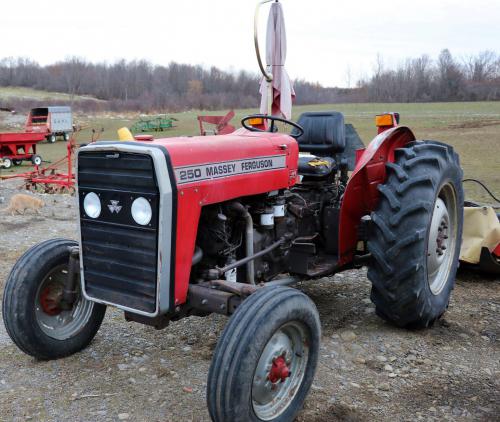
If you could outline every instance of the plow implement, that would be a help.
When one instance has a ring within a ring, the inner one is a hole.
[[[46,167],[42,167],[36,164],[34,170],[18,174],[0,177],[1,180],[16,179],[24,179],[25,190],[36,191],[40,191],[46,193],[74,193],[75,176],[73,170],[72,156],[76,145],[72,138],[67,145],[67,155]],[[63,168],[67,171],[64,172]]]

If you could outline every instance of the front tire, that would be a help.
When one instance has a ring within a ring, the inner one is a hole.
[[[69,257],[69,247],[78,245],[74,241],[63,239],[54,239],[37,244],[29,249],[15,264],[8,277],[4,291],[2,313],[7,332],[16,345],[24,352],[38,359],[44,360],[55,359],[70,355],[84,349],[92,340],[100,327],[106,311],[105,306],[86,300],[81,293],[79,279],[77,285],[77,297],[71,309],[65,311],[59,307],[63,285],[66,279]]]
[[[213,422],[251,421],[256,422],[264,421],[285,422],[293,420],[302,406],[313,380],[318,360],[320,341],[320,324],[317,310],[313,302],[301,292],[294,289],[283,287],[264,287],[245,300],[228,322],[216,348],[208,376],[207,397],[208,407]]]
[[[463,203],[462,174],[458,156],[449,145],[433,141],[418,141],[395,151],[395,163],[387,163],[388,177],[386,183],[378,187],[380,198],[378,206],[372,214],[373,229],[368,242],[368,248],[374,259],[367,272],[372,284],[371,298],[379,316],[402,327],[428,327],[444,313],[448,306],[455,279],[459,256],[463,222]]]

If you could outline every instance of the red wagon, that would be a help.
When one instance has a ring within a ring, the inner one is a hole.
[[[13,165],[20,165],[23,160],[30,160],[35,165],[39,166],[42,162],[42,157],[36,153],[36,144],[46,139],[44,133],[28,132],[23,132],[21,133],[0,133],[0,167],[9,168]]]

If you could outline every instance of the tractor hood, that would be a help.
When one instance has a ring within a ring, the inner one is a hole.
[[[175,172],[177,186],[195,184],[217,179],[232,178],[239,178],[244,184],[244,176],[249,176],[256,173],[268,172],[281,181],[274,189],[278,189],[288,187],[294,184],[297,174],[298,146],[296,141],[288,135],[263,132],[251,132],[244,129],[240,129],[230,135],[208,136],[182,137],[158,139],[148,143],[162,146],[167,149]]]
[[[167,313],[186,300],[199,220],[202,207],[246,196],[268,194],[293,186],[297,182],[298,145],[295,139],[285,134],[249,131],[242,129],[227,135],[167,138],[150,141],[121,142],[96,142],[78,150],[78,193],[80,201],[81,273],[82,291],[87,299],[117,306],[126,311],[151,317]],[[152,217],[147,227],[142,227],[132,220],[132,203],[139,195],[151,203]],[[95,193],[103,205],[98,219],[89,217],[83,205],[88,193]],[[156,277],[146,277],[137,285],[138,274],[132,280],[128,273],[119,272],[121,267],[139,264]],[[113,267],[107,263],[120,261],[124,265]],[[109,274],[105,280],[98,274]]]

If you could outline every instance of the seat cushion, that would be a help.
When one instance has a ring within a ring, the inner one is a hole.
[[[316,178],[322,178],[327,176],[336,168],[336,164],[334,159],[330,157],[318,157],[310,155],[306,155],[304,156],[299,156],[298,171],[299,175]]]
[[[300,136],[295,136],[299,145],[299,151],[309,152],[320,157],[328,156],[332,156],[343,151],[346,144],[344,118],[342,113],[330,111],[328,112],[307,112],[302,114],[296,122],[304,129],[304,133]],[[292,136],[298,131],[294,130]]]

